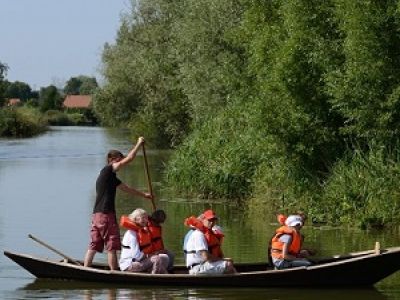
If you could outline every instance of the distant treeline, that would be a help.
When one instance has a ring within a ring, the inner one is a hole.
[[[399,149],[400,101],[400,1],[376,0],[270,0],[142,0],[132,2],[131,10],[123,16],[115,43],[104,47],[103,70],[106,82],[95,96],[95,110],[106,125],[128,125],[134,132],[151,138],[158,147],[176,147],[175,153],[167,168],[166,181],[178,190],[205,197],[242,198],[257,212],[304,209],[314,221],[379,226],[400,223],[400,154]]]
[[[74,108],[66,110],[62,105],[66,95],[88,95],[93,93],[99,87],[95,78],[82,75],[75,77],[71,77],[65,84],[64,88],[59,88],[54,85],[43,87],[38,91],[32,90],[28,83],[17,81],[11,82],[6,79],[6,75],[9,67],[0,61],[0,137],[16,137],[21,138],[34,136],[44,132],[48,129],[48,125],[92,125],[97,124],[97,119],[93,112],[91,106],[87,109]]]

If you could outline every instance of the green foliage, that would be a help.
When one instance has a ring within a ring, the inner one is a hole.
[[[58,110],[61,108],[62,100],[60,93],[54,85],[50,85],[50,86],[42,88],[41,87],[40,93],[40,97],[39,102],[40,100],[40,110],[41,112],[45,112],[48,110]]]
[[[124,126],[153,140],[157,147],[178,147],[167,168],[166,180],[179,190],[205,197],[247,198],[273,210],[305,209],[314,221],[353,222],[349,216],[356,215],[361,225],[399,222],[394,216],[398,209],[396,189],[391,185],[380,187],[375,181],[375,170],[388,182],[397,176],[397,146],[390,152],[387,145],[397,145],[400,121],[400,81],[398,76],[400,64],[400,8],[397,0],[329,0],[325,1],[305,0],[207,0],[203,1],[185,0],[132,0],[131,11],[123,17],[115,44],[105,46],[103,54],[103,74],[107,82],[95,95],[94,108],[104,125]]]
[[[0,61],[0,107],[2,107],[4,105],[5,95],[4,96],[5,90],[5,78],[8,68],[8,66]]]
[[[203,119],[207,120],[212,115],[217,114],[219,110],[230,104],[230,99],[232,99],[245,88],[244,75],[245,61],[243,45],[236,42],[235,28],[239,25],[243,11],[239,2],[235,0],[213,0],[199,1],[192,0],[183,2],[179,6],[180,13],[172,26],[174,42],[172,46],[177,53],[179,73],[177,75],[180,81],[180,87],[187,98],[190,105],[192,120],[201,127]]]
[[[333,170],[330,178],[326,183],[324,190],[323,201],[326,216],[331,223],[355,223],[364,228],[372,226],[372,227],[381,226],[385,224],[399,223],[400,219],[400,191],[398,183],[400,179],[400,154],[398,144],[392,151],[382,147],[373,146],[366,152],[360,151],[356,151],[349,153],[347,158],[337,163]]]
[[[242,198],[248,196],[252,189],[253,182],[252,178],[261,162],[266,160],[268,156],[277,151],[272,142],[265,137],[264,130],[255,124],[259,110],[255,106],[244,109],[242,105],[238,105],[229,108],[216,118],[211,118],[203,123],[202,127],[194,131],[174,154],[169,164],[166,175],[167,181],[180,191],[204,197],[211,197]]]
[[[49,125],[56,125],[63,126],[72,125],[71,121],[70,120],[66,114],[60,111],[56,110],[47,110],[43,115],[41,119]]]
[[[103,55],[104,68],[103,72],[107,80],[106,84],[94,97],[94,108],[96,113],[101,119],[103,124],[112,126],[123,125],[137,129],[154,138],[155,145],[162,147],[179,142],[183,134],[187,131],[188,121],[187,107],[180,91],[177,87],[176,79],[172,77],[174,61],[173,55],[166,46],[170,36],[170,25],[169,16],[161,11],[159,5],[169,5],[160,1],[154,1],[151,5],[145,1],[138,2],[132,1],[132,11],[124,17],[118,35],[116,45],[111,46],[106,45]]]
[[[324,172],[328,169],[331,162],[339,156],[343,147],[343,142],[338,135],[339,128],[343,125],[343,120],[332,108],[324,79],[335,66],[341,58],[338,45],[338,33],[332,9],[328,2],[315,3],[315,1],[300,0],[296,1],[276,1],[274,7],[270,4],[258,4],[264,6],[263,10],[251,10],[246,16],[252,20],[254,13],[256,20],[263,20],[263,26],[258,25],[251,42],[261,48],[262,52],[250,53],[250,64],[260,86],[259,97],[264,104],[263,111],[263,122],[268,125],[269,132],[277,138],[283,145],[288,159],[296,163],[300,169],[305,169],[311,172]],[[254,30],[252,22],[249,30]],[[265,12],[262,17],[260,11]],[[258,61],[264,62],[259,65]],[[263,49],[268,46],[267,50]]]
[[[238,21],[239,7],[235,1],[207,1],[203,2],[189,1],[132,1],[132,11],[123,18],[115,46],[106,45],[103,55],[104,73],[107,83],[95,98],[95,109],[105,125],[129,124],[133,128],[139,128],[154,138],[156,143],[161,146],[173,146],[179,144],[190,130],[192,122],[198,122],[222,108],[240,87],[239,74],[242,68],[241,49],[229,42],[229,29]]]
[[[71,77],[66,83],[64,89],[64,94],[69,95],[90,95],[94,93],[98,87],[98,85],[96,79],[97,78],[81,75],[77,77]]]
[[[68,113],[57,110],[49,110],[44,113],[41,120],[49,125],[58,126],[67,126],[84,125],[93,124],[91,119],[87,119],[89,118],[84,113],[78,112],[68,112]]]
[[[28,137],[36,135],[46,130],[46,125],[41,119],[41,115],[37,110],[29,108],[22,107],[20,108],[6,108],[0,109],[0,136],[7,137]]]
[[[26,83],[18,81],[14,81],[16,82],[9,82],[6,84],[5,97],[8,98],[18,98],[22,100],[22,101],[26,101],[31,98],[33,98],[31,87]]]
[[[359,144],[368,144],[369,140],[387,141],[398,135],[400,122],[398,117],[399,97],[399,78],[400,56],[399,15],[397,1],[365,1],[338,0],[334,1],[340,27],[344,37],[342,42],[345,59],[330,75],[328,79],[330,88],[330,94],[334,97],[331,101],[333,106],[346,120],[346,125],[343,129],[343,133],[357,139]]]

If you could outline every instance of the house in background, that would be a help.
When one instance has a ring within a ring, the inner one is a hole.
[[[63,107],[66,109],[89,109],[92,101],[92,96],[90,95],[67,95],[63,103]]]
[[[12,106],[17,106],[22,104],[21,100],[18,98],[11,98],[9,99],[8,99],[6,103],[8,107],[9,105],[9,107]]]

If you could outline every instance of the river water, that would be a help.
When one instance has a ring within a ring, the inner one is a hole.
[[[0,249],[60,259],[57,255],[27,237],[30,233],[71,257],[82,260],[88,244],[90,219],[95,193],[94,186],[99,170],[103,167],[107,150],[114,148],[127,152],[133,143],[126,131],[89,127],[54,127],[50,131],[38,137],[26,139],[0,140]],[[270,289],[198,288],[121,286],[51,280],[38,280],[3,255],[0,255],[0,299],[187,299],[342,299],[400,299],[400,271],[369,289]],[[238,262],[265,261],[267,242],[277,225],[272,215],[266,216],[257,215],[254,208],[232,201],[192,199],[181,195],[169,195],[161,184],[162,169],[170,154],[166,151],[151,150],[148,146],[147,152],[157,207],[164,209],[168,217],[164,226],[165,242],[168,248],[176,253],[176,263],[183,263],[181,247],[183,237],[187,229],[183,225],[183,219],[190,215],[195,215],[210,207],[217,211],[226,236],[224,242],[224,253]],[[305,226],[303,230],[308,245],[318,250],[321,256],[374,248],[375,241],[379,241],[383,247],[400,245],[399,230],[373,231],[364,231],[353,229]],[[140,152],[135,161],[118,175],[123,181],[142,190],[147,189],[142,156]],[[151,211],[150,201],[118,194],[116,205],[118,215],[130,213],[134,208],[141,207]],[[97,254],[95,261],[106,262],[106,254]]]

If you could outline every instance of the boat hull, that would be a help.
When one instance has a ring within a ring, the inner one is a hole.
[[[28,255],[5,251],[5,255],[38,278],[46,278],[119,284],[182,286],[207,286],[256,287],[339,287],[350,287],[371,286],[400,269],[400,248],[385,249],[382,254],[368,254],[343,258],[332,259],[328,262],[306,267],[295,268],[283,270],[266,270],[267,265],[262,263],[252,264],[237,264],[238,274],[211,276],[196,276],[188,274],[184,267],[176,267],[176,274],[154,274],[134,273],[118,271],[109,271],[104,268],[89,268],[72,264],[68,262],[61,262],[38,258]]]

